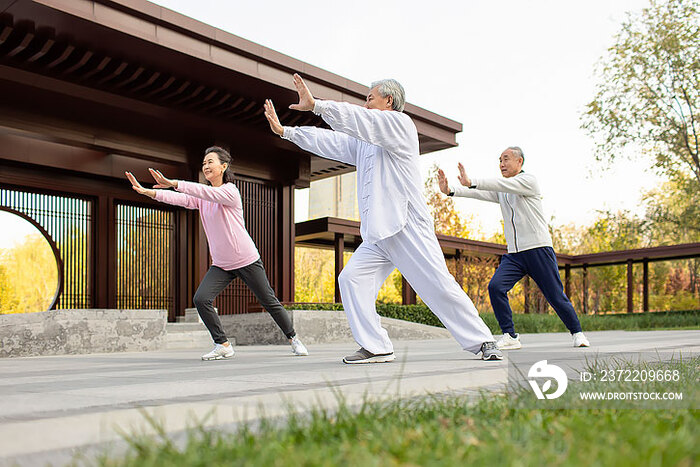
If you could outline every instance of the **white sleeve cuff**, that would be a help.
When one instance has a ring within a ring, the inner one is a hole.
[[[295,127],[283,126],[283,134],[279,136],[283,139],[291,141],[293,137],[295,131]]]
[[[315,105],[314,103],[313,113],[320,116],[325,108],[324,103],[325,102],[319,99],[315,99]]]

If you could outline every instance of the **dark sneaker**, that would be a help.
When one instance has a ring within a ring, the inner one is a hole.
[[[482,352],[482,360],[502,360],[503,356],[502,352],[498,349],[495,342],[484,342],[479,350]]]
[[[379,363],[392,362],[395,358],[394,353],[374,354],[363,348],[361,348],[353,354],[343,358],[343,362],[347,364]]]

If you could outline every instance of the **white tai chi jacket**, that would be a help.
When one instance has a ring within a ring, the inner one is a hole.
[[[418,215],[432,222],[424,196],[418,161],[419,151],[418,133],[414,123],[408,115],[396,111],[369,109],[349,103],[316,100],[313,111],[327,122],[334,131],[313,127],[284,127],[283,138],[291,141],[301,148],[319,156],[355,166],[357,170],[357,192],[361,224],[361,235],[364,242],[373,243],[392,236],[406,226],[409,204]]]

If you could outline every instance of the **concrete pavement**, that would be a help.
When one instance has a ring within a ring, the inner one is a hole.
[[[343,365],[341,358],[357,349],[353,344],[322,344],[309,346],[309,357],[292,357],[289,346],[239,346],[232,360],[205,362],[198,359],[206,350],[170,350],[147,352],[0,359],[0,465],[45,465],[46,460],[58,465],[69,461],[76,449],[92,446],[119,445],[123,433],[148,433],[152,431],[145,419],[144,412],[162,423],[170,433],[177,433],[195,425],[230,426],[260,418],[261,414],[268,417],[285,416],[291,405],[301,412],[313,406],[337,407],[337,392],[342,393],[348,405],[360,403],[364,398],[377,399],[414,396],[438,392],[467,392],[481,389],[501,390],[507,382],[507,362],[483,362],[476,356],[463,352],[453,340],[395,341],[397,360],[391,364],[365,365]],[[591,349],[572,349],[569,334],[522,335],[524,349],[517,352],[551,352],[553,356],[592,355],[598,352],[622,352],[676,349],[697,354],[700,349],[700,331],[653,331],[643,332],[603,331],[587,333],[592,345]]]

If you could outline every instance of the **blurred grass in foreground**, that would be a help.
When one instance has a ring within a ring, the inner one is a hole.
[[[163,433],[158,437],[131,438],[129,453],[119,458],[102,457],[98,463],[103,466],[275,466],[298,465],[312,466],[477,465],[599,465],[696,466],[700,456],[700,415],[697,409],[697,388],[700,371],[700,357],[670,363],[681,372],[680,382],[673,390],[683,392],[694,401],[693,408],[656,410],[626,409],[615,405],[597,408],[594,402],[578,400],[578,389],[583,389],[582,383],[571,382],[565,396],[569,404],[567,409],[531,409],[529,388],[513,388],[505,395],[484,393],[475,399],[464,396],[433,396],[386,402],[367,402],[358,407],[347,407],[339,397],[339,408],[333,411],[317,410],[301,415],[291,413],[284,422],[263,420],[253,428],[247,425],[235,432],[224,433],[208,428],[193,429],[184,443],[174,443]],[[629,390],[629,384],[605,383],[606,391]]]

